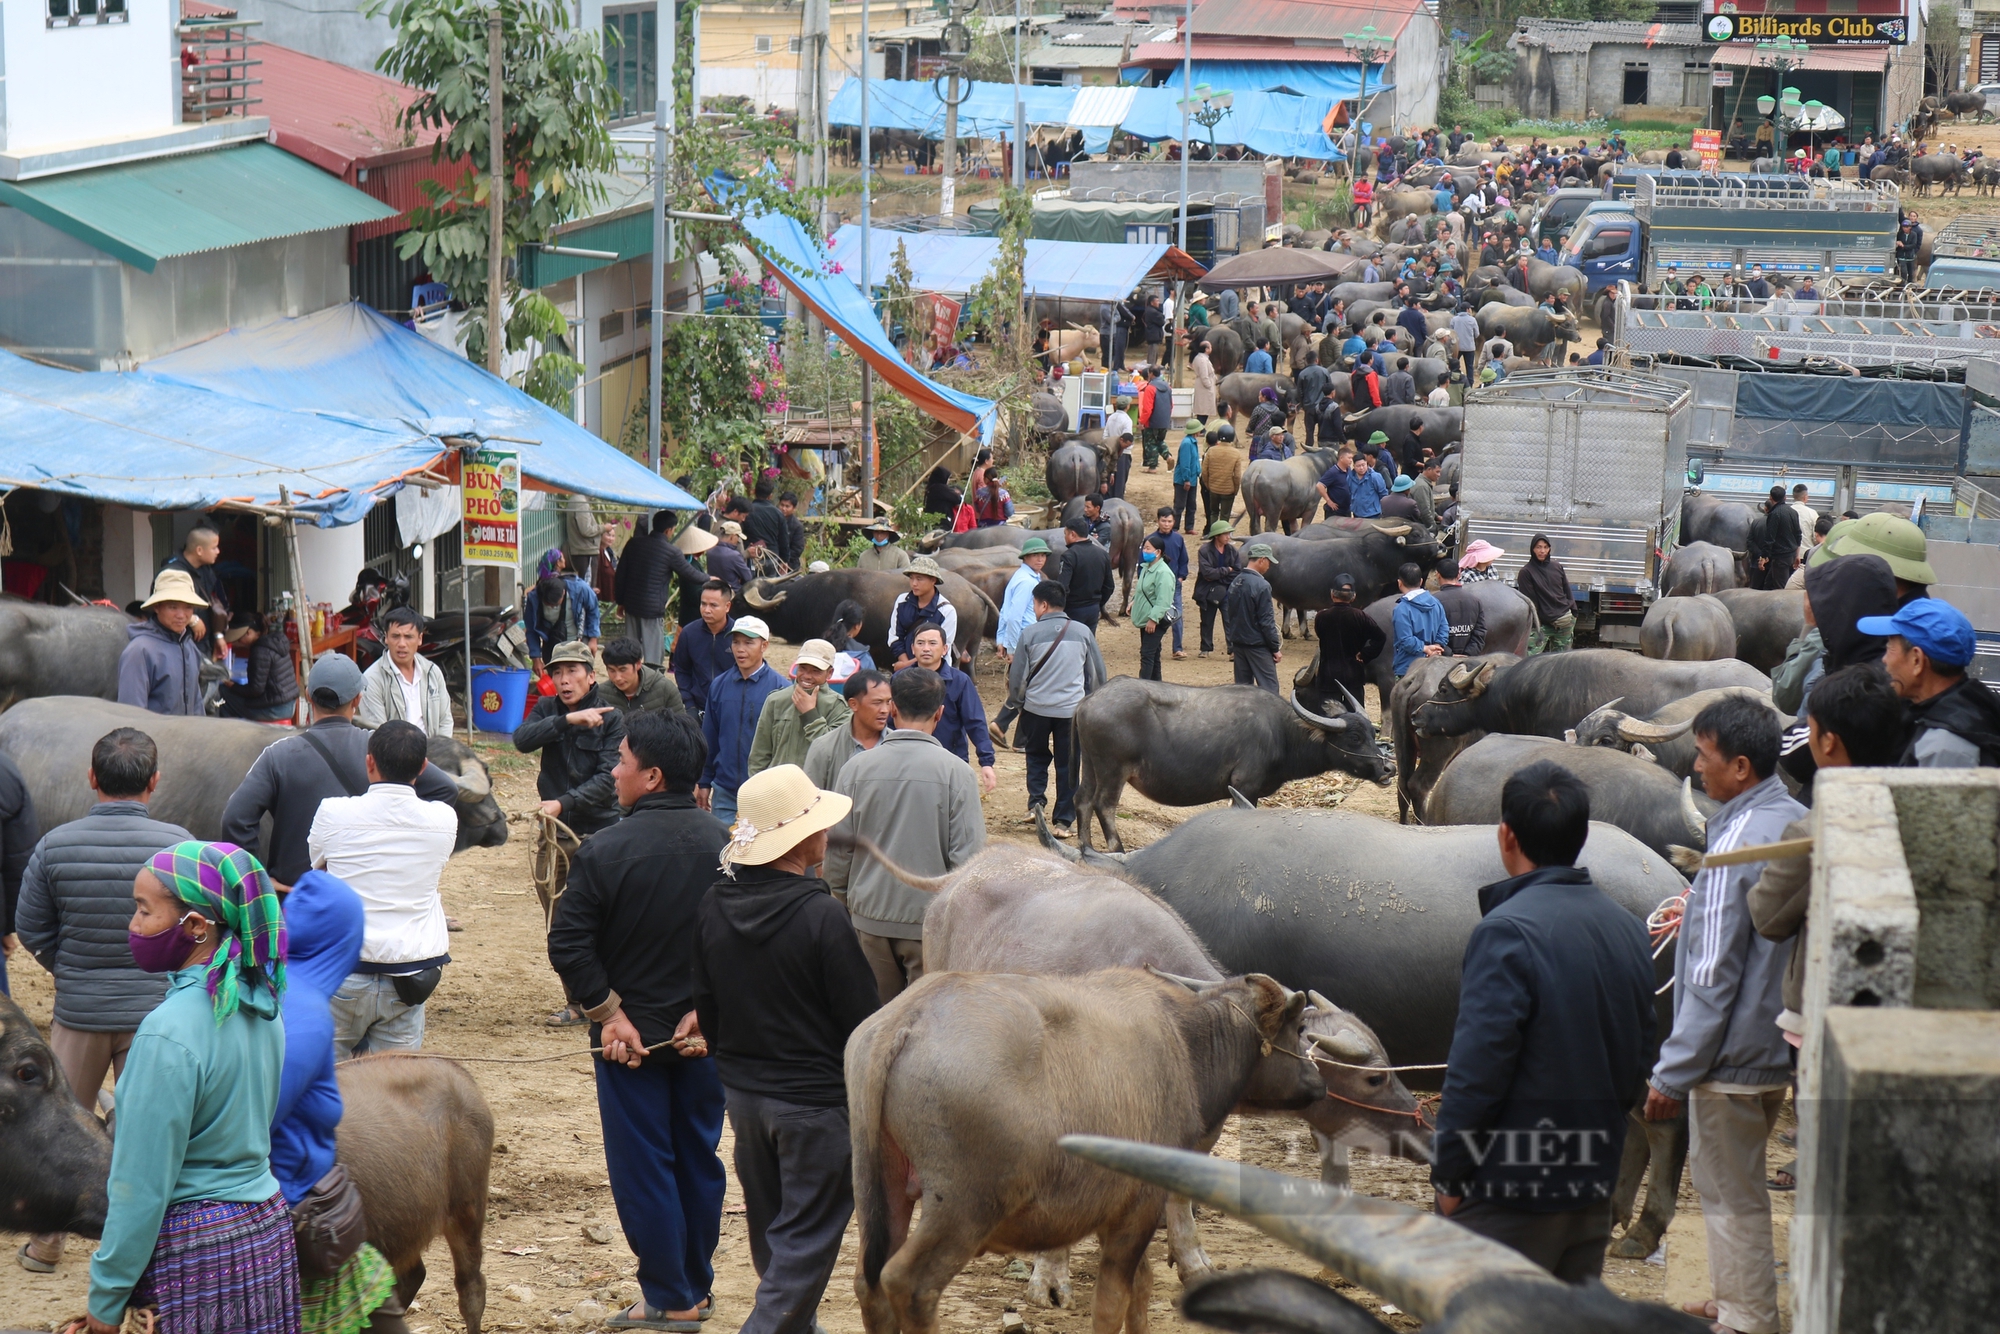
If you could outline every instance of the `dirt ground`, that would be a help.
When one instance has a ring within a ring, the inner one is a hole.
[[[573,1055],[535,1065],[471,1064],[499,1126],[484,1261],[489,1294],[485,1328],[504,1331],[594,1328],[600,1310],[635,1299],[634,1260],[620,1236],[605,1170],[589,1058]],[[444,879],[444,904],[466,927],[451,940],[455,960],[428,1009],[427,1049],[457,1057],[559,1056],[588,1046],[582,1030],[549,1030],[541,1019],[561,1002],[560,989],[545,960],[541,919],[528,874],[528,819],[515,814],[508,846],[470,851],[452,860]],[[947,1291],[941,1313],[947,1329],[998,1332],[1014,1311],[1034,1334],[1086,1334],[1095,1273],[1095,1244],[1085,1242],[1074,1256],[1075,1301],[1071,1309],[1042,1309],[1026,1302],[1026,1266],[1009,1256],[980,1257]],[[40,1329],[83,1311],[91,1242],[73,1238],[56,1274],[31,1276],[12,1263],[0,1263],[0,1322]],[[1319,1276],[1372,1309],[1381,1301],[1241,1223],[1202,1209],[1199,1218],[1207,1251],[1221,1267],[1277,1266]],[[1316,1179],[1317,1152],[1304,1124],[1286,1119],[1234,1119],[1216,1152],[1279,1171]],[[733,1330],[751,1308],[755,1286],[738,1189],[732,1176],[716,1264],[717,1330]],[[1276,804],[1354,809],[1393,820],[1391,793],[1353,780],[1325,778],[1293,785],[1277,796]],[[1360,1191],[1426,1208],[1431,1198],[1423,1168],[1356,1151],[1353,1178]],[[999,788],[987,801],[988,830],[993,838],[1028,841],[1021,755],[1004,749],[998,755]],[[410,1322],[417,1334],[463,1331],[450,1286],[451,1261],[441,1241],[428,1256],[430,1276]],[[831,1334],[858,1334],[862,1327],[852,1288],[855,1243],[852,1229],[820,1314]],[[487,751],[503,808],[521,813],[534,801],[532,760],[494,746]],[[1121,815],[1127,845],[1142,847],[1197,811],[1160,808],[1128,792]],[[1669,1270],[1658,1262],[1611,1260],[1605,1281],[1624,1295],[1659,1300],[1668,1292]],[[1156,1239],[1151,1317],[1157,1330],[1192,1329],[1175,1309],[1180,1287]],[[11,969],[16,995],[33,1020],[47,1026],[52,999],[48,978],[23,958]],[[1122,621],[1102,628],[1099,639],[1111,674],[1137,674],[1137,631]],[[1191,627],[1187,660],[1166,662],[1166,679],[1198,685],[1229,681],[1228,658],[1197,659]],[[1169,476],[1135,470],[1127,496],[1148,512],[1167,501]],[[1002,702],[1005,681],[997,666],[982,664],[977,677],[990,714]],[[1682,1187],[1683,1228],[1699,1211],[1691,1189]],[[1280,670],[1287,674],[1302,660],[1289,647]],[[1389,1316],[1392,1328],[1417,1328],[1407,1316]],[[795,650],[780,644],[772,657],[787,664]],[[1790,1196],[1779,1196],[1780,1219],[1789,1219]],[[725,1128],[721,1156],[730,1160],[730,1135]]]

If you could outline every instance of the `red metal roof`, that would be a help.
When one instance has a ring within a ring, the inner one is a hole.
[[[239,11],[230,7],[209,3],[205,0],[181,0],[180,13],[183,20],[194,18],[233,18],[238,16]]]
[[[270,118],[272,143],[355,185],[357,170],[404,160],[415,154],[427,159],[435,131],[419,140],[409,136],[396,124],[398,116],[418,95],[417,91],[392,79],[317,58],[268,42],[256,48],[255,56],[263,62],[257,73],[261,80],[259,113]]]
[[[1288,42],[1228,41],[1207,40],[1197,37],[1193,45],[1193,58],[1198,61],[1280,61],[1288,63],[1342,63],[1358,65],[1357,57],[1337,46],[1296,46]],[[1137,45],[1125,65],[1177,69],[1183,60],[1183,46],[1177,42],[1153,42]]]
[[[1273,38],[1339,42],[1345,34],[1371,24],[1385,38],[1397,37],[1414,16],[1425,11],[1421,0],[1204,0],[1193,12],[1192,27],[1197,39],[1204,34],[1229,38]]]

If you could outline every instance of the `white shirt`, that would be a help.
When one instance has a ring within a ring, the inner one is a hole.
[[[1170,294],[1164,297],[1162,305],[1164,324],[1169,328],[1173,327],[1175,320],[1175,298]]]
[[[1113,409],[1106,417],[1104,431],[1104,441],[1107,446],[1115,450],[1119,449],[1122,436],[1134,430],[1131,416],[1120,409]]]
[[[391,668],[394,679],[400,689],[404,703],[404,717],[421,728],[424,724],[425,713],[424,704],[424,690],[421,672],[413,662],[409,679],[405,678],[401,670],[392,661]]]
[[[1427,405],[1436,408],[1450,407],[1449,391],[1441,381],[1433,389],[1427,397]]]
[[[361,797],[328,798],[320,803],[308,836],[311,864],[344,880],[361,898],[364,908],[364,941],[360,957],[364,963],[391,964],[435,959],[448,953],[447,925],[438,886],[440,875],[457,839],[458,817],[451,803],[424,801],[406,784],[376,783]]]

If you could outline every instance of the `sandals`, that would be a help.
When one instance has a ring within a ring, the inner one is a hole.
[[[566,1028],[586,1025],[589,1021],[576,1006],[567,1006],[547,1016],[544,1021],[546,1026],[553,1028]]]
[[[24,1243],[17,1251],[17,1260],[21,1267],[31,1273],[44,1274],[54,1273],[57,1268],[57,1262],[43,1260],[33,1254],[30,1248],[31,1243]]]
[[[643,1299],[609,1317],[603,1323],[606,1329],[665,1331],[669,1334],[698,1334],[703,1323],[716,1313],[712,1296],[697,1304],[695,1320],[670,1319],[663,1313],[655,1313]]]
[[[1797,1178],[1797,1159],[1794,1160],[1776,1170],[1772,1178],[1767,1181],[1767,1189],[1774,1192],[1790,1192],[1796,1190]]]

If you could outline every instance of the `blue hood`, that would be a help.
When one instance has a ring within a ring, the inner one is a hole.
[[[333,1164],[342,1105],[334,1072],[333,1025],[328,1002],[358,962],[364,934],[364,912],[359,896],[342,880],[322,871],[307,871],[283,900],[288,936],[288,984],[282,1011],[286,1045],[278,1100],[271,1132],[270,1163],[288,1204],[296,1205]]]
[[[291,986],[306,985],[322,999],[329,998],[357,965],[364,936],[364,910],[359,896],[343,881],[323,871],[309,871],[299,879],[285,899],[284,908],[289,944],[287,967]]]

